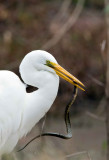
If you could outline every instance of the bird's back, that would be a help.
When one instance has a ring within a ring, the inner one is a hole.
[[[12,72],[8,71],[0,71],[0,154],[4,153],[5,152],[10,152],[16,144],[19,138],[18,132],[22,118],[22,112],[25,99],[25,86],[20,80],[18,76]]]

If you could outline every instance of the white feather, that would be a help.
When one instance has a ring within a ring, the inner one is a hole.
[[[31,93],[27,93],[26,90],[26,85],[22,83],[18,76],[12,72],[8,71],[0,71],[0,155],[11,152],[13,150],[17,143],[19,139],[28,133],[32,128],[45,114],[48,111],[55,99],[57,94],[59,83],[59,78],[56,74],[54,70],[49,67],[45,66],[47,60],[57,63],[57,62],[53,56],[47,52],[39,50],[35,51],[33,51],[27,54],[24,58],[20,66],[20,70],[21,76],[22,78],[25,83],[39,88],[38,90]]]

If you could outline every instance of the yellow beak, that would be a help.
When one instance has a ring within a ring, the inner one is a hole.
[[[81,82],[75,77],[63,68],[58,64],[48,61],[46,63],[47,67],[48,66],[55,70],[56,74],[70,83],[76,86],[82,90],[85,91],[83,87],[82,89],[82,86],[85,87],[83,83]]]

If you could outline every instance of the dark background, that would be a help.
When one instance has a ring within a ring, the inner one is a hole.
[[[47,46],[47,42],[53,39],[61,29],[71,15],[77,4],[77,0],[71,0],[67,9],[60,12],[63,2],[62,0],[4,0],[0,0],[0,69],[4,71],[4,69],[13,71],[19,75],[19,65],[24,56],[30,51],[40,49],[44,49],[51,53],[57,59],[58,63],[74,75],[85,84],[86,88],[85,92],[80,91],[74,105],[72,106],[71,113],[73,136],[72,140],[67,141],[49,137],[38,140],[34,142],[29,146],[23,152],[15,154],[18,159],[25,159],[30,160],[40,159],[38,160],[47,159],[45,160],[54,159],[73,159],[72,157],[68,158],[65,158],[66,155],[82,151],[89,151],[93,160],[105,160],[106,148],[106,138],[104,118],[105,118],[104,101],[106,62],[106,33],[105,14],[106,10],[103,0],[88,0],[86,1],[79,17],[76,21],[64,35],[55,45]],[[65,128],[63,116],[65,108],[72,95],[73,89],[72,85],[61,79],[58,95],[55,102],[47,115],[44,130],[47,131],[56,131],[65,133]],[[30,139],[40,132],[42,120],[41,121],[26,138],[22,139],[17,147],[18,148],[22,146]],[[86,153],[74,157],[74,159],[83,160],[89,159]],[[28,89],[29,92],[33,90],[30,86]]]

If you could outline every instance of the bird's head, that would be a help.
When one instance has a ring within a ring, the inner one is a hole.
[[[45,51],[39,50],[35,50],[37,51],[33,51],[26,55],[23,60],[20,66],[20,69],[22,77],[24,80],[25,82],[26,80],[26,79],[24,75],[29,71],[29,68],[31,73],[32,73],[33,67],[37,73],[37,79],[39,79],[38,77],[38,73],[41,77],[40,78],[40,82],[41,84],[41,79],[45,79],[47,78],[46,74],[47,76],[46,72],[54,74],[59,76],[67,81],[72,84],[76,86],[82,90],[84,91],[84,84],[81,82],[75,77],[59,65],[54,57],[49,53]],[[28,80],[30,78],[29,76]],[[32,69],[31,67],[32,65]]]

